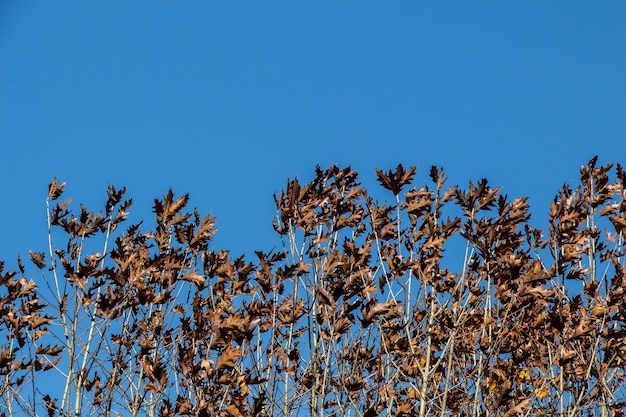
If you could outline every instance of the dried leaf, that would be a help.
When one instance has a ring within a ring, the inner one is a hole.
[[[407,172],[401,164],[397,165],[395,172],[390,170],[386,173],[384,173],[378,169],[375,170],[378,180],[383,187],[393,192],[394,195],[398,195],[404,185],[410,184],[417,167],[410,167]]]
[[[48,190],[48,197],[53,201],[57,199],[62,195],[64,187],[65,187],[66,183],[58,183],[56,178],[55,176],[50,184],[49,183]]]
[[[205,278],[197,273],[197,271],[192,272],[194,273],[188,273],[184,275],[181,279],[200,285],[204,284],[205,280]]]
[[[223,351],[218,360],[214,368],[217,370],[224,368],[230,369],[235,367],[237,361],[241,355],[240,349],[238,348],[229,347]]]
[[[46,264],[45,263],[45,254],[42,252],[34,252],[31,250],[29,250],[29,255],[32,262],[40,269],[41,269],[45,268]]]

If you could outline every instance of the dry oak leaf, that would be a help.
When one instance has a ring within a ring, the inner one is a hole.
[[[52,181],[49,185],[49,190],[48,195],[51,200],[55,200],[61,195],[66,184],[65,182],[58,184],[55,176]]]
[[[527,398],[522,401],[513,408],[507,411],[503,416],[504,417],[510,417],[525,413],[525,412],[529,407],[530,400]]]
[[[45,254],[42,252],[34,252],[31,250],[29,250],[29,255],[32,262],[40,269],[41,269],[45,268],[46,264],[45,263]]]
[[[60,347],[55,347],[47,346],[43,347],[41,346],[36,348],[36,354],[42,354],[46,355],[55,356],[62,352],[64,348]]]
[[[417,167],[411,167],[407,170],[405,170],[401,163],[397,165],[395,172],[389,170],[387,173],[383,173],[380,169],[375,169],[378,180],[383,187],[393,192],[394,195],[398,195],[404,185],[409,184],[412,180]]]
[[[218,370],[222,368],[235,368],[237,359],[241,356],[240,348],[236,347],[229,347],[223,351],[218,360],[215,366],[215,369]]]
[[[361,322],[363,327],[368,327],[376,317],[386,314],[390,312],[395,308],[395,304],[391,302],[373,304],[376,302],[372,300],[367,303],[361,311],[362,315]]]
[[[197,271],[192,272],[194,273],[188,273],[184,275],[183,275],[182,279],[186,281],[192,282],[198,285],[202,285],[205,281],[205,278],[197,273]]]
[[[411,412],[411,403],[407,402],[402,402],[398,407],[395,414],[396,416],[400,416],[409,415]]]

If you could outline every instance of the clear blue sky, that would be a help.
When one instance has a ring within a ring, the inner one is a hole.
[[[400,163],[419,166],[418,182],[423,182],[431,164],[443,165],[454,183],[485,177],[513,196],[528,195],[537,215],[546,213],[548,200],[562,183],[577,180],[579,166],[598,153],[602,162],[626,162],[626,3],[621,1],[508,1],[504,2],[418,1],[34,1],[0,0],[0,258],[13,264],[18,251],[26,258],[28,249],[46,249],[45,200],[48,183],[54,175],[68,184],[66,195],[95,208],[104,204],[107,183],[126,187],[136,203],[130,221],[150,218],[152,201],[172,187],[176,194],[191,193],[191,204],[218,217],[220,231],[214,244],[237,252],[267,249],[279,243],[271,228],[274,206],[272,196],[290,176],[310,179],[315,165],[350,165],[361,173],[363,181],[375,188],[374,168],[389,169]]]

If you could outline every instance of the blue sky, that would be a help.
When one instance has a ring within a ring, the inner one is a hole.
[[[602,162],[626,162],[626,3],[567,1],[470,2],[436,1],[63,1],[0,1],[0,258],[12,264],[18,252],[27,257],[28,249],[46,250],[45,188],[54,175],[67,183],[66,195],[97,209],[104,204],[107,184],[126,186],[135,203],[130,222],[151,218],[152,201],[172,188],[176,194],[191,193],[191,205],[217,216],[220,231],[214,245],[240,253],[280,245],[270,226],[274,212],[273,193],[283,187],[288,177],[311,178],[315,165],[350,165],[361,173],[364,184],[376,188],[374,168],[391,169],[399,163],[419,166],[417,182],[423,183],[431,164],[443,165],[454,183],[486,177],[512,196],[528,195],[538,219],[547,212],[549,199],[563,182],[576,182],[579,166],[598,153]]]

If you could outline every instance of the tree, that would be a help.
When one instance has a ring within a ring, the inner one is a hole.
[[[596,157],[581,169],[581,184],[574,189],[564,185],[551,203],[547,236],[531,225],[527,198],[510,199],[483,179],[464,188],[447,185],[443,169],[432,167],[425,184],[408,189],[414,181],[416,167],[377,172],[379,183],[394,196],[390,203],[374,201],[351,168],[316,168],[314,181],[302,186],[296,178],[275,196],[277,214],[273,224],[282,244],[281,250],[256,251],[254,261],[211,246],[216,219],[186,210],[190,196],[175,197],[172,191],[154,202],[155,226],[139,223],[121,229],[133,201],[124,199],[125,190],[109,187],[105,209],[96,213],[81,205],[75,215],[68,200],[58,202],[65,185],[53,180],[48,193],[48,253],[29,252],[30,260],[41,271],[37,281],[26,277],[26,269],[19,258],[16,271],[0,268],[1,349],[0,360],[2,415],[87,416],[91,415],[210,416],[347,416],[410,415],[511,416],[522,415],[597,416],[624,415],[624,375],[626,354],[623,232],[626,228],[625,173],[620,165],[596,166]]]

